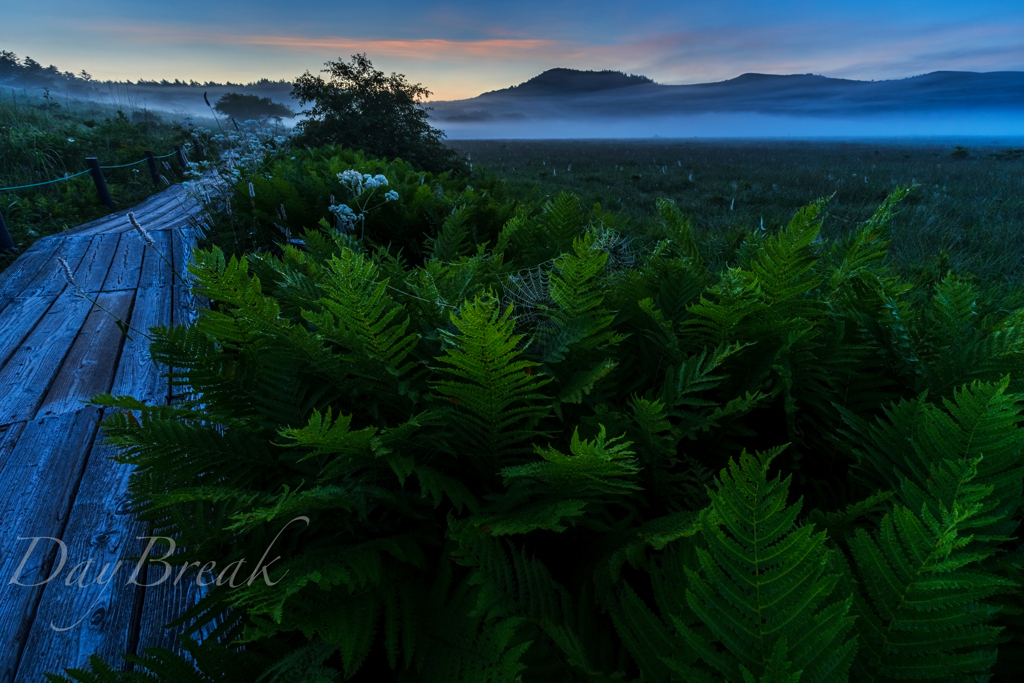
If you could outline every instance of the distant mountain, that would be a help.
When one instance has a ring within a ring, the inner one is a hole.
[[[608,70],[598,71],[583,71],[564,68],[555,68],[546,71],[535,77],[519,85],[482,94],[480,97],[502,96],[506,94],[523,95],[560,95],[570,93],[586,93],[612,90],[639,85],[654,84],[653,80],[645,76],[629,75],[621,72]]]
[[[997,72],[985,73],[941,71],[899,80],[861,81],[812,75],[778,75],[747,73],[725,81],[692,85],[661,85],[644,76],[635,76],[613,71],[580,71],[569,69],[551,69],[519,85],[464,100],[432,103],[432,117],[441,121],[483,122],[494,119],[525,118],[577,118],[583,115],[616,118],[730,112],[823,116],[851,116],[892,113],[991,110],[1024,114],[1024,72]]]

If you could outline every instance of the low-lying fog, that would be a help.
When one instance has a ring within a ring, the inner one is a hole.
[[[1024,138],[1024,115],[968,111],[927,114],[899,114],[853,117],[816,117],[746,112],[728,112],[675,116],[671,115],[614,119],[603,117],[492,120],[480,122],[430,120],[432,125],[445,131],[449,139],[565,139],[588,138],[650,138],[656,136],[664,138],[892,138],[965,137]]]
[[[1012,139],[1024,138],[1024,72],[936,72],[906,79],[874,82],[827,78],[808,74],[785,76],[747,74],[719,83],[678,86],[656,84],[649,79],[617,73],[551,69],[519,85],[464,100],[427,102],[429,123],[453,139],[682,138],[893,138],[982,137]],[[299,103],[291,98],[292,83],[263,80],[249,85],[120,84],[78,82],[73,88],[50,88],[51,100],[62,104],[77,98],[99,102],[129,112],[148,110],[175,121],[191,115],[211,126],[213,117],[203,95],[213,104],[226,92],[264,96],[300,112]],[[43,86],[6,88],[0,82],[0,96],[42,101]],[[292,128],[301,117],[280,121],[285,128]]]

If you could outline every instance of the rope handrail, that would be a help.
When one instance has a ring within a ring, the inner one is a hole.
[[[26,185],[0,188],[0,192],[22,189],[46,185],[65,181],[90,172],[88,169],[72,175],[65,174],[64,178],[59,178],[44,182]],[[115,166],[100,166],[101,169],[110,169],[123,168],[136,165],[144,162],[148,159],[144,158],[143,159],[127,164]],[[172,152],[165,155],[157,156],[152,157],[155,159],[163,159],[173,156],[177,152]]]
[[[121,165],[107,166],[100,166],[101,169],[110,169],[123,168],[136,165],[143,163],[147,159],[143,159],[138,161],[126,164]]]
[[[51,184],[64,181],[90,172],[88,169],[73,175],[66,175],[62,178],[57,179],[34,184],[4,188],[0,188],[0,192],[34,187]]]

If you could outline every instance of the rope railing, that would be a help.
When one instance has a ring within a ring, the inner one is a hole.
[[[137,165],[146,162],[153,182],[159,187],[162,178],[157,169],[156,160],[175,156],[182,172],[188,170],[188,163],[180,146],[174,145],[174,151],[164,155],[155,156],[152,151],[145,151],[145,158],[127,164],[108,166],[101,166],[97,157],[86,158],[89,169],[70,175],[65,173],[64,177],[38,183],[19,186],[0,188],[0,192],[4,192],[48,185],[69,180],[87,173],[92,175],[100,201],[112,211],[116,208],[110,195],[102,170],[124,168]],[[2,212],[0,212],[0,254],[13,252],[17,250],[10,235]]]
[[[41,186],[65,181],[83,174],[91,172],[88,169],[72,175],[65,174],[63,178],[32,184],[12,187],[0,188],[0,192],[22,189]]]

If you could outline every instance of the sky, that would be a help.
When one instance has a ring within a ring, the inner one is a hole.
[[[518,84],[550,68],[607,69],[645,75],[663,84],[690,84],[725,80],[749,72],[780,74],[807,73],[862,80],[902,78],[940,70],[977,71],[1024,71],[1024,0],[865,0],[837,2],[829,0],[519,0],[512,2],[394,0],[379,3],[314,0],[267,2],[263,0],[178,0],[172,3],[141,3],[136,0],[0,0],[0,48],[76,73],[83,69],[101,80],[182,80],[250,82],[261,78],[293,80],[306,71],[318,74],[326,62],[365,52],[377,70],[404,74],[411,83],[420,83],[432,92],[431,100],[455,100]]]

